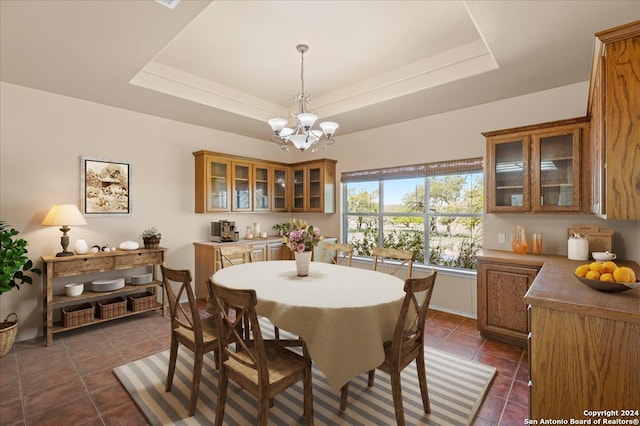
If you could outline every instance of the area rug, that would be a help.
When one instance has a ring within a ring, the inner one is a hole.
[[[208,354],[205,359],[196,414],[192,417],[186,416],[189,402],[193,360],[192,353],[181,347],[178,357],[172,392],[164,392],[169,355],[168,350],[113,369],[115,374],[152,425],[194,425],[211,424],[215,420],[218,374],[213,367],[213,354]],[[425,349],[427,377],[431,407],[431,414],[425,414],[422,406],[415,362],[404,369],[401,380],[406,424],[443,425],[470,425],[496,373],[495,368],[427,347]],[[314,420],[316,425],[391,425],[396,424],[389,375],[376,371],[374,387],[367,387],[367,373],[351,380],[347,410],[342,413],[339,409],[339,393],[332,390],[321,372],[313,367]],[[305,424],[302,414],[302,382],[279,394],[270,410],[269,425],[287,425]],[[255,399],[230,381],[224,421],[224,425],[249,425],[256,423],[257,407]],[[265,326],[265,334],[274,328]]]

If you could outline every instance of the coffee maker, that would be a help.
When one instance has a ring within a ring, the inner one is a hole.
[[[235,222],[231,221],[223,220],[215,222],[211,222],[211,236],[210,240],[213,242],[231,242],[238,241],[239,237],[239,233],[234,229],[236,229]]]

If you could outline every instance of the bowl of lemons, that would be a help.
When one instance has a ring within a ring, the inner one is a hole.
[[[614,261],[605,261],[603,262],[596,261],[581,265],[576,268],[574,273],[576,278],[582,283],[596,290],[606,292],[619,292],[629,290],[640,286],[640,282],[636,281],[635,272],[631,268],[623,266],[618,266]]]

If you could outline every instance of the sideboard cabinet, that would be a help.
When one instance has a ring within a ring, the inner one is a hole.
[[[52,344],[53,334],[91,325],[109,320],[138,314],[155,310],[161,310],[163,315],[167,314],[159,267],[165,263],[166,247],[156,249],[141,249],[128,251],[118,250],[106,253],[87,254],[63,257],[45,256],[41,258],[44,264],[43,287],[43,327],[46,347]],[[105,319],[93,317],[84,319],[81,323],[64,327],[62,321],[54,321],[54,313],[62,315],[60,311],[69,306],[75,306],[79,304],[94,307],[97,302],[117,296],[126,296],[143,292],[148,292],[155,297],[147,296],[154,300],[148,307],[135,311],[127,310],[122,314]],[[63,287],[61,293],[54,289],[55,280],[71,277],[79,277],[74,279],[80,279],[84,275],[104,273],[116,271],[122,271],[121,277],[129,276],[134,268],[145,268],[152,273],[152,281],[146,284],[136,285],[127,284],[122,288],[113,291],[97,292],[91,291],[91,282],[85,282],[84,292],[78,296],[66,296]],[[157,301],[159,295],[161,302]]]
[[[589,157],[588,144],[582,142],[587,138],[589,130],[587,117],[482,133],[486,138],[486,211],[490,213],[507,212],[515,213],[530,212],[581,213],[589,209],[590,190],[582,183],[589,174]]]
[[[532,284],[540,268],[539,265],[508,260],[488,260],[478,256],[477,279],[477,301],[478,329],[483,337],[527,348],[527,335],[528,331],[527,310],[524,300],[525,295]]]
[[[640,20],[635,22],[598,33],[596,35],[588,104],[588,114],[591,120],[591,149],[593,153],[592,162],[592,212],[607,219],[640,220],[640,138],[640,114],[637,109],[640,104]]]
[[[196,213],[235,212],[285,212],[289,211],[335,213],[336,191],[335,160],[323,159],[291,164],[274,162],[204,151],[193,152],[195,159],[195,203],[194,208]]]

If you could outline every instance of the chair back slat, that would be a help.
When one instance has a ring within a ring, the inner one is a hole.
[[[425,277],[419,278],[410,278],[405,281],[404,289],[405,295],[395,328],[392,342],[391,357],[395,357],[395,361],[401,363],[403,357],[407,356],[412,350],[422,350],[424,345],[424,337],[426,317],[435,282],[437,273],[435,270]]]
[[[238,264],[251,263],[253,260],[253,247],[246,245],[231,246],[225,246],[221,247],[217,250],[219,254],[218,265],[220,269]]]
[[[322,248],[321,261],[328,263],[339,264],[337,265],[343,264],[347,266],[351,266],[352,260],[353,247],[349,244],[345,244],[328,242],[322,242]]]
[[[398,276],[401,270],[405,267],[407,268],[407,273],[406,278],[411,278],[414,255],[413,250],[407,250],[399,249],[374,247],[372,251],[373,259],[372,269],[378,271],[384,272],[389,274]]]
[[[192,278],[189,270],[174,270],[161,265],[161,270],[164,290],[168,300],[171,319],[171,325],[172,329],[183,328],[193,333],[195,342],[202,344],[203,339],[202,326],[196,299],[194,291],[191,285]],[[181,303],[186,295],[187,303]]]
[[[214,316],[217,322],[218,330],[222,330],[220,340],[220,352],[222,356],[222,362],[230,358],[257,372],[259,383],[266,385],[269,381],[269,374],[266,362],[264,342],[255,308],[257,304],[256,291],[251,289],[243,290],[230,289],[219,285],[210,279],[210,285],[213,295]],[[229,313],[230,309],[236,313],[233,318]],[[249,331],[245,328],[249,325]]]

